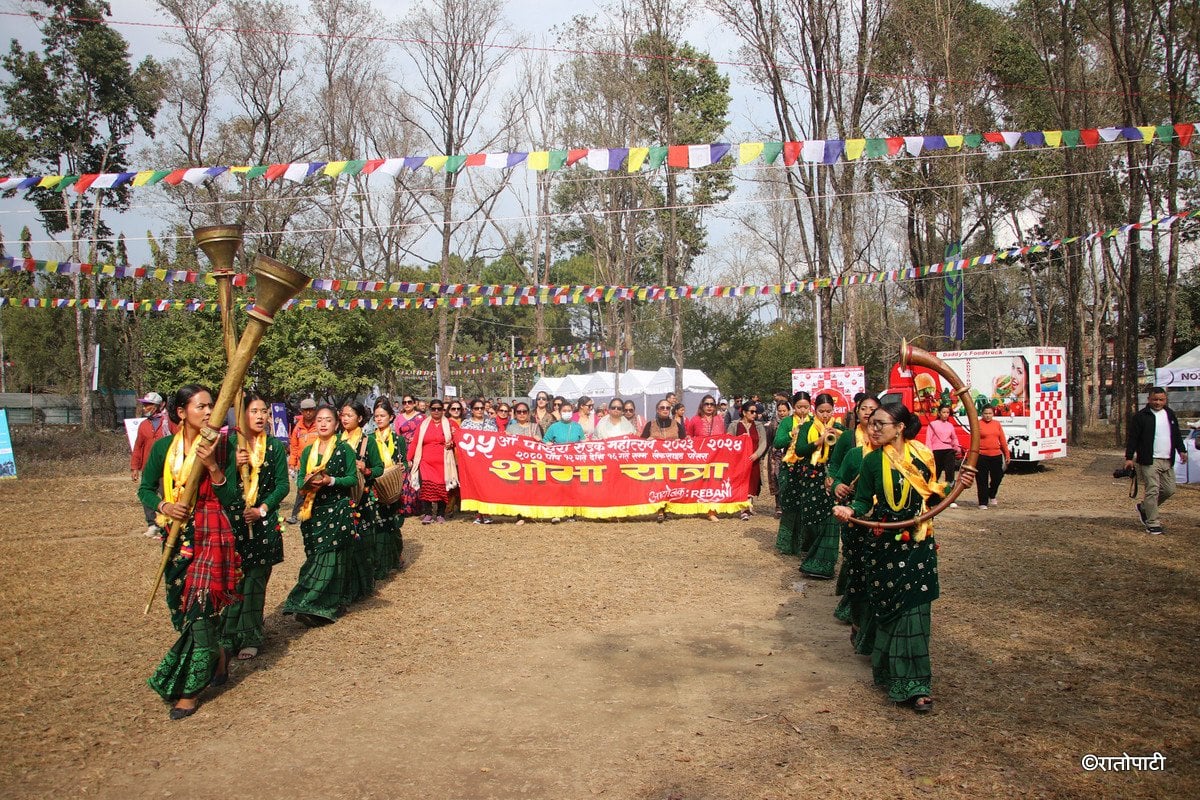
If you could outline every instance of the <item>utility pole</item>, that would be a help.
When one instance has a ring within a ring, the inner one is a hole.
[[[515,343],[516,335],[510,335],[510,387],[509,397],[511,398],[515,397]]]

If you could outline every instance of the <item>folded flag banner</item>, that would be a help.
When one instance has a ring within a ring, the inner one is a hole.
[[[454,436],[463,510],[540,519],[574,516],[592,519],[608,519],[646,515],[664,511],[681,514],[732,513],[749,508],[748,495],[752,445],[749,436],[719,436],[666,441],[632,438],[559,445],[543,443],[530,438],[487,432],[455,429]]]

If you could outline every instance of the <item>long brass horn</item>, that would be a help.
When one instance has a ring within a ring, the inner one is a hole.
[[[239,225],[216,225],[197,228],[193,231],[193,241],[205,254],[213,265],[212,274],[218,287],[218,300],[221,316],[223,339],[227,362],[231,361],[237,346],[237,333],[234,321],[232,280],[235,273],[234,262],[243,238],[243,228]]]
[[[306,287],[311,279],[302,273],[274,259],[259,254],[253,271],[257,281],[257,294],[254,306],[247,312],[250,318],[231,359],[210,415],[210,425],[201,429],[200,434],[206,442],[216,443],[220,432],[211,425],[220,426],[242,384],[246,373],[267,329],[273,322],[274,315],[283,305]],[[173,519],[170,524],[158,573],[144,612],[149,613],[166,568],[172,556],[184,523]],[[196,458],[178,501],[188,507],[190,516],[196,501],[205,466]]]
[[[902,340],[899,359],[902,368],[912,365],[927,367],[937,373],[950,384],[951,394],[963,403],[967,415],[970,435],[970,445],[960,469],[960,474],[965,473],[975,474],[979,451],[980,437],[978,413],[962,380],[945,362],[926,351]],[[966,487],[959,480],[938,504],[911,520],[884,522],[850,518],[850,523],[873,529],[906,529],[932,518],[949,506]]]

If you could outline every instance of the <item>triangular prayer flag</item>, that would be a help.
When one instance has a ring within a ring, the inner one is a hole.
[[[963,143],[965,147],[973,149],[980,147],[985,139],[983,135],[978,133],[971,133],[963,135]]]
[[[282,177],[289,167],[291,165],[285,164],[271,164],[265,172],[265,180],[270,181],[276,180]]]
[[[744,165],[758,158],[763,153],[764,145],[760,142],[754,143],[740,143],[738,153],[738,161],[739,165]]]
[[[1192,122],[1172,125],[1179,139],[1181,145],[1185,147],[1189,145],[1194,134],[1195,126]]]
[[[1121,129],[1116,127],[1109,126],[1104,128],[1098,129],[1098,135],[1105,143],[1110,143],[1116,140],[1121,134]]]
[[[1078,136],[1086,148],[1093,148],[1098,145],[1100,138],[1100,132],[1096,129],[1081,129]],[[1064,137],[1066,136],[1066,132],[1064,132]]]
[[[649,169],[656,169],[662,166],[666,159],[668,154],[668,148],[665,146],[652,146],[650,150],[647,163]]]
[[[791,166],[796,162],[800,155],[802,144],[801,142],[790,141],[783,143],[783,158],[786,166]]]
[[[427,157],[421,156],[408,156],[403,158],[403,167],[408,170],[415,171],[426,165]]]
[[[904,137],[889,137],[886,139],[888,154],[888,156],[894,157],[898,154],[905,143]]]
[[[1011,150],[1021,139],[1021,133],[1016,131],[1002,131],[1001,135],[1004,142]]]
[[[1078,130],[1062,130],[1062,139],[1064,147],[1076,147],[1080,145],[1081,141],[1081,132]]]
[[[511,153],[497,152],[499,153],[491,153],[483,154],[482,166],[494,169],[504,169],[510,167],[509,160]]]
[[[964,141],[964,135],[946,135],[942,137],[945,147],[953,151],[958,151],[963,147]]]
[[[40,178],[37,184],[37,188],[53,188],[59,184],[62,179],[62,175],[54,175],[52,176],[44,176]]]
[[[456,173],[462,169],[468,156],[460,155],[447,156],[444,168],[447,173]]]
[[[192,185],[199,185],[208,180],[211,176],[208,169],[204,168],[189,168],[184,171],[182,181]]]
[[[95,180],[91,184],[91,188],[98,189],[104,189],[111,188],[119,177],[119,173],[103,173],[96,176]]]
[[[1060,130],[1047,130],[1042,132],[1045,145],[1055,149],[1061,145],[1063,137],[1063,132]]]
[[[362,172],[367,163],[367,160],[349,160],[343,163],[345,163],[342,174],[347,175],[356,175]]]
[[[442,170],[445,166],[449,157],[444,155],[433,155],[425,158],[423,166],[427,166],[436,171]]]
[[[561,170],[568,162],[569,155],[568,150],[560,149],[550,151],[549,165],[548,169],[551,171]]]
[[[1135,129],[1141,134],[1142,143],[1149,144],[1153,141],[1156,130],[1156,126],[1141,126]]]
[[[154,173],[154,171],[152,170],[139,171],[133,181],[133,185],[137,187],[145,186],[147,182]]]
[[[856,161],[863,155],[865,148],[866,140],[862,138],[851,139],[845,140],[845,158],[849,161]]]
[[[514,167],[524,162],[527,156],[527,152],[521,151],[519,152],[510,152],[505,155],[505,165],[508,169]]]
[[[1127,141],[1139,142],[1143,140],[1142,134],[1139,128],[1133,127],[1122,127],[1120,130],[1120,135]]]
[[[538,171],[542,171],[548,169],[549,165],[549,151],[531,151],[526,161],[526,165],[529,170]]]
[[[903,136],[904,147],[910,156],[916,157],[920,155],[924,144],[924,136]]]
[[[709,146],[710,151],[709,156],[709,164],[715,164],[726,156],[729,152],[731,148],[731,144],[727,143],[715,143]]]
[[[773,164],[782,152],[783,142],[765,142],[763,149],[763,161],[768,164]]]
[[[345,168],[347,162],[343,160],[344,161],[333,161],[326,164],[322,171],[324,175],[331,177],[336,177],[340,175]]]
[[[476,153],[466,156],[463,166],[466,167],[471,167],[484,166],[486,161],[486,153]]]
[[[923,151],[937,151],[946,149],[947,144],[944,137],[940,135],[923,136]]]
[[[1003,144],[1005,140],[1003,134],[997,131],[983,132],[983,139],[989,143],[998,144]]]
[[[179,169],[171,172],[162,180],[169,185],[178,186],[183,180],[184,174],[186,173],[186,169]]]
[[[584,148],[572,148],[567,151],[567,156],[566,165],[571,166],[586,157],[588,150]]]

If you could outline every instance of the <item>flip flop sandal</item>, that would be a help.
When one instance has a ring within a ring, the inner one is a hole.
[[[912,706],[914,711],[919,714],[923,714],[931,712],[933,709],[934,702],[932,698],[928,697],[918,697],[913,700]]]
[[[258,653],[258,647],[247,646],[240,649],[237,655],[237,660],[244,661],[252,659],[256,657]]]

